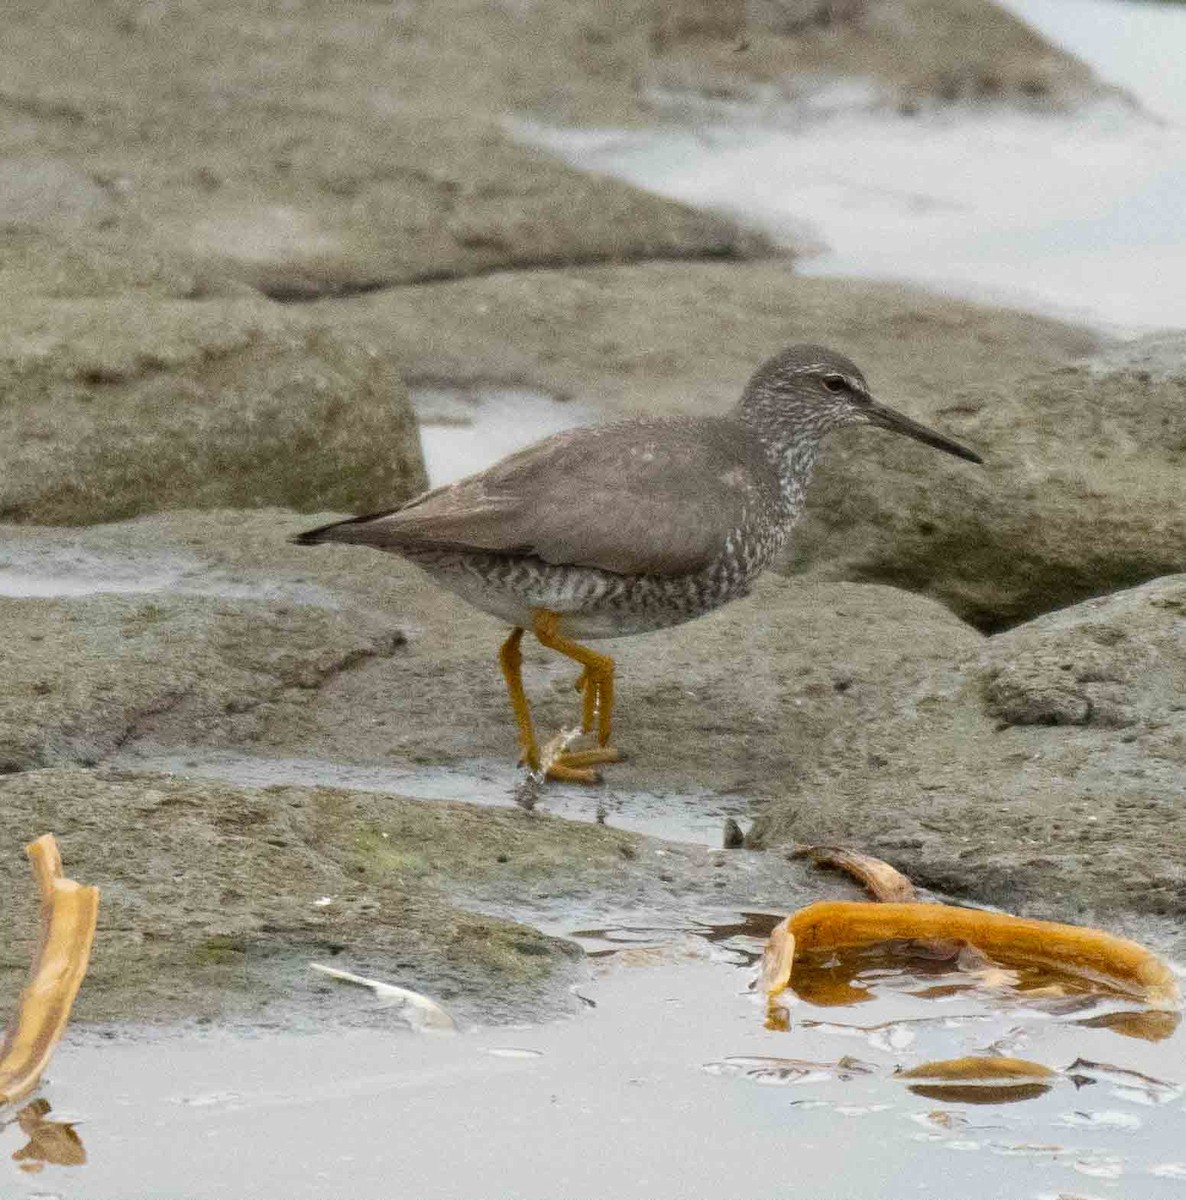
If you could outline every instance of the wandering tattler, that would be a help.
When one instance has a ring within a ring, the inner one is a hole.
[[[540,754],[522,681],[520,641],[529,628],[540,642],[584,667],[576,687],[583,692],[582,732],[597,732],[597,749],[564,753],[545,766],[550,779],[596,782],[595,766],[619,760],[610,746],[614,661],[579,641],[640,633],[685,622],[744,595],[786,541],[803,508],[806,490],[826,433],[846,425],[872,425],[896,432],[973,462],[982,461],[976,453],[874,400],[862,373],[848,358],[817,345],[793,345],[764,363],[751,377],[736,407],[724,417],[638,419],[562,432],[520,451],[465,479],[427,492],[396,509],[339,521],[300,534],[297,544],[354,543],[400,554],[426,571],[436,582],[514,627],[500,650],[500,664],[518,724],[523,760],[539,771]]]

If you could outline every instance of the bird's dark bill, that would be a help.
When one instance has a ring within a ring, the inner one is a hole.
[[[886,429],[906,436],[966,460],[982,464],[983,460],[978,454],[959,443],[886,406],[875,403],[867,411],[871,423]]]

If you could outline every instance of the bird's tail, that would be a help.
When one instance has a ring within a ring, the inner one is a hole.
[[[306,546],[327,543],[365,541],[366,539],[357,537],[358,526],[388,515],[396,509],[381,513],[370,513],[334,521],[297,534],[289,539],[291,544]]]

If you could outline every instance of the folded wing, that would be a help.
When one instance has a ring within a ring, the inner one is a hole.
[[[424,494],[399,509],[340,522],[302,535],[297,541],[359,543],[410,554],[418,550],[454,549],[536,556],[548,563],[587,566],[622,574],[674,575],[698,572],[721,556],[728,538],[751,512],[777,503],[778,476],[758,444],[737,422],[712,419],[693,422],[637,421],[563,432],[506,458],[484,472]]]

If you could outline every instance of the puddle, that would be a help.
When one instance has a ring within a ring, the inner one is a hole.
[[[580,992],[588,1004],[577,1016],[542,1026],[469,1030],[449,1039],[420,1037],[402,1028],[243,1038],[220,1034],[111,1040],[75,1031],[59,1052],[41,1110],[0,1129],[0,1192],[16,1197],[284,1196],[292,1200],[332,1196],[546,1200],[660,1199],[788,1192],[818,1200],[1083,1196],[1085,1181],[1127,1200],[1176,1196],[1186,1167],[1180,1148],[1186,1062],[1180,1033],[1154,1044],[1083,1023],[1084,1015],[1118,1001],[1082,995],[1074,1012],[1053,1011],[1034,979],[989,988],[952,975],[950,964],[872,954],[803,964],[804,990],[785,1033],[764,1028],[762,1002],[748,987],[772,914],[738,913],[724,925],[662,930],[634,924],[573,935],[600,954]],[[988,1052],[1030,1059],[1056,1070],[1043,1086],[1010,1098],[937,1099],[896,1072],[933,1060]],[[875,994],[861,1005],[835,1006],[810,999],[812,975],[840,977]],[[962,985],[947,995],[934,991],[942,980]],[[78,1165],[56,1167],[58,1148]]]
[[[0,598],[75,598],[105,594],[139,595],[161,593],[208,596],[226,599],[280,600],[296,605],[338,607],[333,594],[315,585],[286,581],[272,581],[243,577],[214,570],[202,562],[169,555],[101,555],[71,544],[35,543],[18,539],[0,547]]]
[[[1186,13],[1172,5],[1137,5],[1089,0],[1012,0],[1013,11],[1064,38],[1104,76],[1128,84],[1165,122],[1113,103],[1084,114],[1057,116],[998,111],[933,113],[907,117],[861,112],[813,114],[759,107],[718,109],[695,129],[567,130],[521,122],[517,135],[580,168],[614,176],[697,207],[728,212],[782,240],[827,249],[796,264],[806,274],[906,280],[964,296],[1094,323],[1126,335],[1186,324],[1186,273],[1167,269],[1186,245],[1186,72]]]
[[[411,388],[410,397],[420,422],[421,441],[429,483],[433,487],[452,482],[480,470],[508,454],[561,430],[596,423],[596,414],[586,406],[573,402],[560,401],[545,393],[524,389],[485,387],[469,389],[439,386]]]
[[[513,807],[515,793],[525,774],[508,761],[468,760],[449,766],[391,767],[330,762],[322,759],[262,758],[220,751],[157,752],[147,747],[129,749],[108,762],[114,768],[213,778],[258,788],[280,785],[319,786],[396,794],[424,800],[455,801],[499,807]],[[587,823],[601,819],[607,826],[669,840],[720,848],[725,818],[745,819],[750,807],[744,799],[723,797],[709,791],[660,795],[643,791],[619,791],[608,783],[596,788],[548,784],[540,807],[550,815]]]

